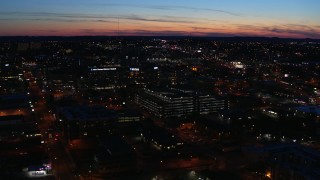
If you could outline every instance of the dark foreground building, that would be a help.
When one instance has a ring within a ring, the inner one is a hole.
[[[257,167],[262,167],[262,169],[257,169],[257,171],[261,171],[266,176],[272,179],[283,180],[288,179],[307,180],[316,179],[320,179],[320,153],[318,152],[303,146],[295,144],[276,144],[263,147],[254,147],[244,150],[249,154],[250,160]]]
[[[117,114],[113,112],[102,106],[73,106],[69,107],[65,107],[58,110],[60,118],[60,121],[62,121],[63,131],[66,138],[70,140],[82,138],[87,137],[96,137],[105,134],[110,127],[112,123],[116,122],[118,118]]]

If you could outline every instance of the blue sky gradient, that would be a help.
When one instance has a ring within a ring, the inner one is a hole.
[[[120,0],[116,1],[100,0],[54,0],[6,0],[0,3],[0,36],[31,35],[62,35],[66,36],[75,35],[118,35],[118,21],[121,35],[184,35],[207,36],[256,36],[306,38],[320,38],[320,1],[316,0],[205,0],[165,0],[159,1],[147,0]]]

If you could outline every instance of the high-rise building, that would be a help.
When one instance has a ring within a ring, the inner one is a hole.
[[[113,65],[97,67],[90,67],[86,77],[85,78],[81,80],[83,88],[85,89],[89,88],[90,89],[101,91],[105,90],[116,89],[120,88],[124,86],[120,81],[120,71],[121,67],[117,64],[113,64]]]

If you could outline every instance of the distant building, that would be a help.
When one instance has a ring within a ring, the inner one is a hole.
[[[33,107],[32,102],[28,99],[30,99],[29,95],[20,93],[14,93],[16,94],[12,94],[0,95],[0,116],[11,115],[26,115],[32,113]]]
[[[36,144],[40,144],[41,135],[38,128],[37,127],[34,123],[33,121],[27,121],[23,115],[8,115],[6,116],[0,116],[0,141],[3,143],[8,140],[9,141],[15,139],[17,140],[14,141],[18,142],[18,140],[17,139],[22,140],[31,139],[35,139]]]
[[[109,90],[122,88],[124,85],[120,83],[121,66],[118,64],[110,64],[112,65],[105,66],[93,67],[89,67],[88,70],[87,75],[82,79],[81,80],[81,85],[82,89],[91,89],[99,91]]]
[[[320,106],[300,106],[295,108],[297,112],[309,113],[311,115],[318,116],[319,118],[320,114]]]
[[[200,114],[206,114],[216,112],[222,109],[225,109],[225,101],[217,98],[210,95],[203,95],[193,91],[188,91],[176,89],[170,88],[172,89],[166,89],[162,91],[146,89],[136,94],[135,99],[136,104],[149,111],[155,115],[155,116],[164,118],[169,117],[178,117],[193,114],[193,113]]]
[[[146,128],[142,131],[141,136],[143,140],[151,143],[156,147],[161,150],[167,151],[169,150],[173,150],[182,146],[183,144],[183,142],[173,135],[172,135],[168,133],[164,130],[160,128],[155,126],[151,126],[151,127]]]
[[[18,156],[20,164],[18,165],[22,166],[22,174],[24,178],[38,178],[53,177],[52,164],[48,157],[45,153],[44,151],[39,151],[41,152],[27,154],[29,153]]]
[[[53,95],[55,100],[60,99],[64,96],[66,96],[73,95],[76,91],[76,80],[72,71],[72,70],[66,71],[68,70],[62,69],[49,69],[47,73],[47,74],[46,78],[49,80],[48,83],[49,88],[53,91]]]
[[[134,161],[135,153],[134,155],[134,150],[130,145],[126,143],[124,139],[117,136],[106,136],[99,138],[99,147],[98,147],[94,156],[94,163],[99,167],[101,172],[109,170],[120,165],[123,169],[128,167],[133,168],[135,167]]]
[[[127,110],[123,110],[118,112],[119,116],[118,122],[122,123],[133,122],[139,122],[143,120],[144,120],[144,118],[142,114],[140,112],[132,110],[126,109]]]
[[[0,116],[0,126],[7,125],[12,125],[23,124],[24,118],[24,116],[20,115],[10,115],[8,116]]]
[[[68,107],[63,107],[58,110],[60,121],[62,121],[63,127],[63,131],[66,138],[70,140],[75,139],[79,139],[87,137],[95,137],[105,135],[110,127],[110,125],[118,120],[118,117],[116,113],[102,106],[72,106]]]
[[[17,63],[15,63],[8,61],[2,61],[0,57],[0,94],[8,94],[21,93],[25,91],[26,89],[25,83],[23,79],[23,73],[21,69],[17,67]]]
[[[21,51],[34,50],[40,49],[42,47],[42,43],[38,42],[20,42],[22,43],[18,43],[17,46],[17,51]]]
[[[276,144],[263,147],[254,147],[245,149],[245,152],[249,154],[249,158],[252,163],[258,163],[259,165],[263,165],[265,169],[261,169],[266,176],[272,179],[296,179],[303,180],[320,179],[320,153],[311,149],[295,144]]]

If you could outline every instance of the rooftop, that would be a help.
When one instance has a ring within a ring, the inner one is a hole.
[[[320,115],[320,106],[299,106],[301,107],[296,107],[297,110],[308,113],[313,113],[317,115]]]
[[[72,121],[73,120],[89,121],[92,120],[101,120],[112,119],[117,118],[117,114],[114,112],[102,106],[94,105],[96,106],[79,105],[75,105],[77,106],[72,106],[60,108],[58,111],[68,120]]]

